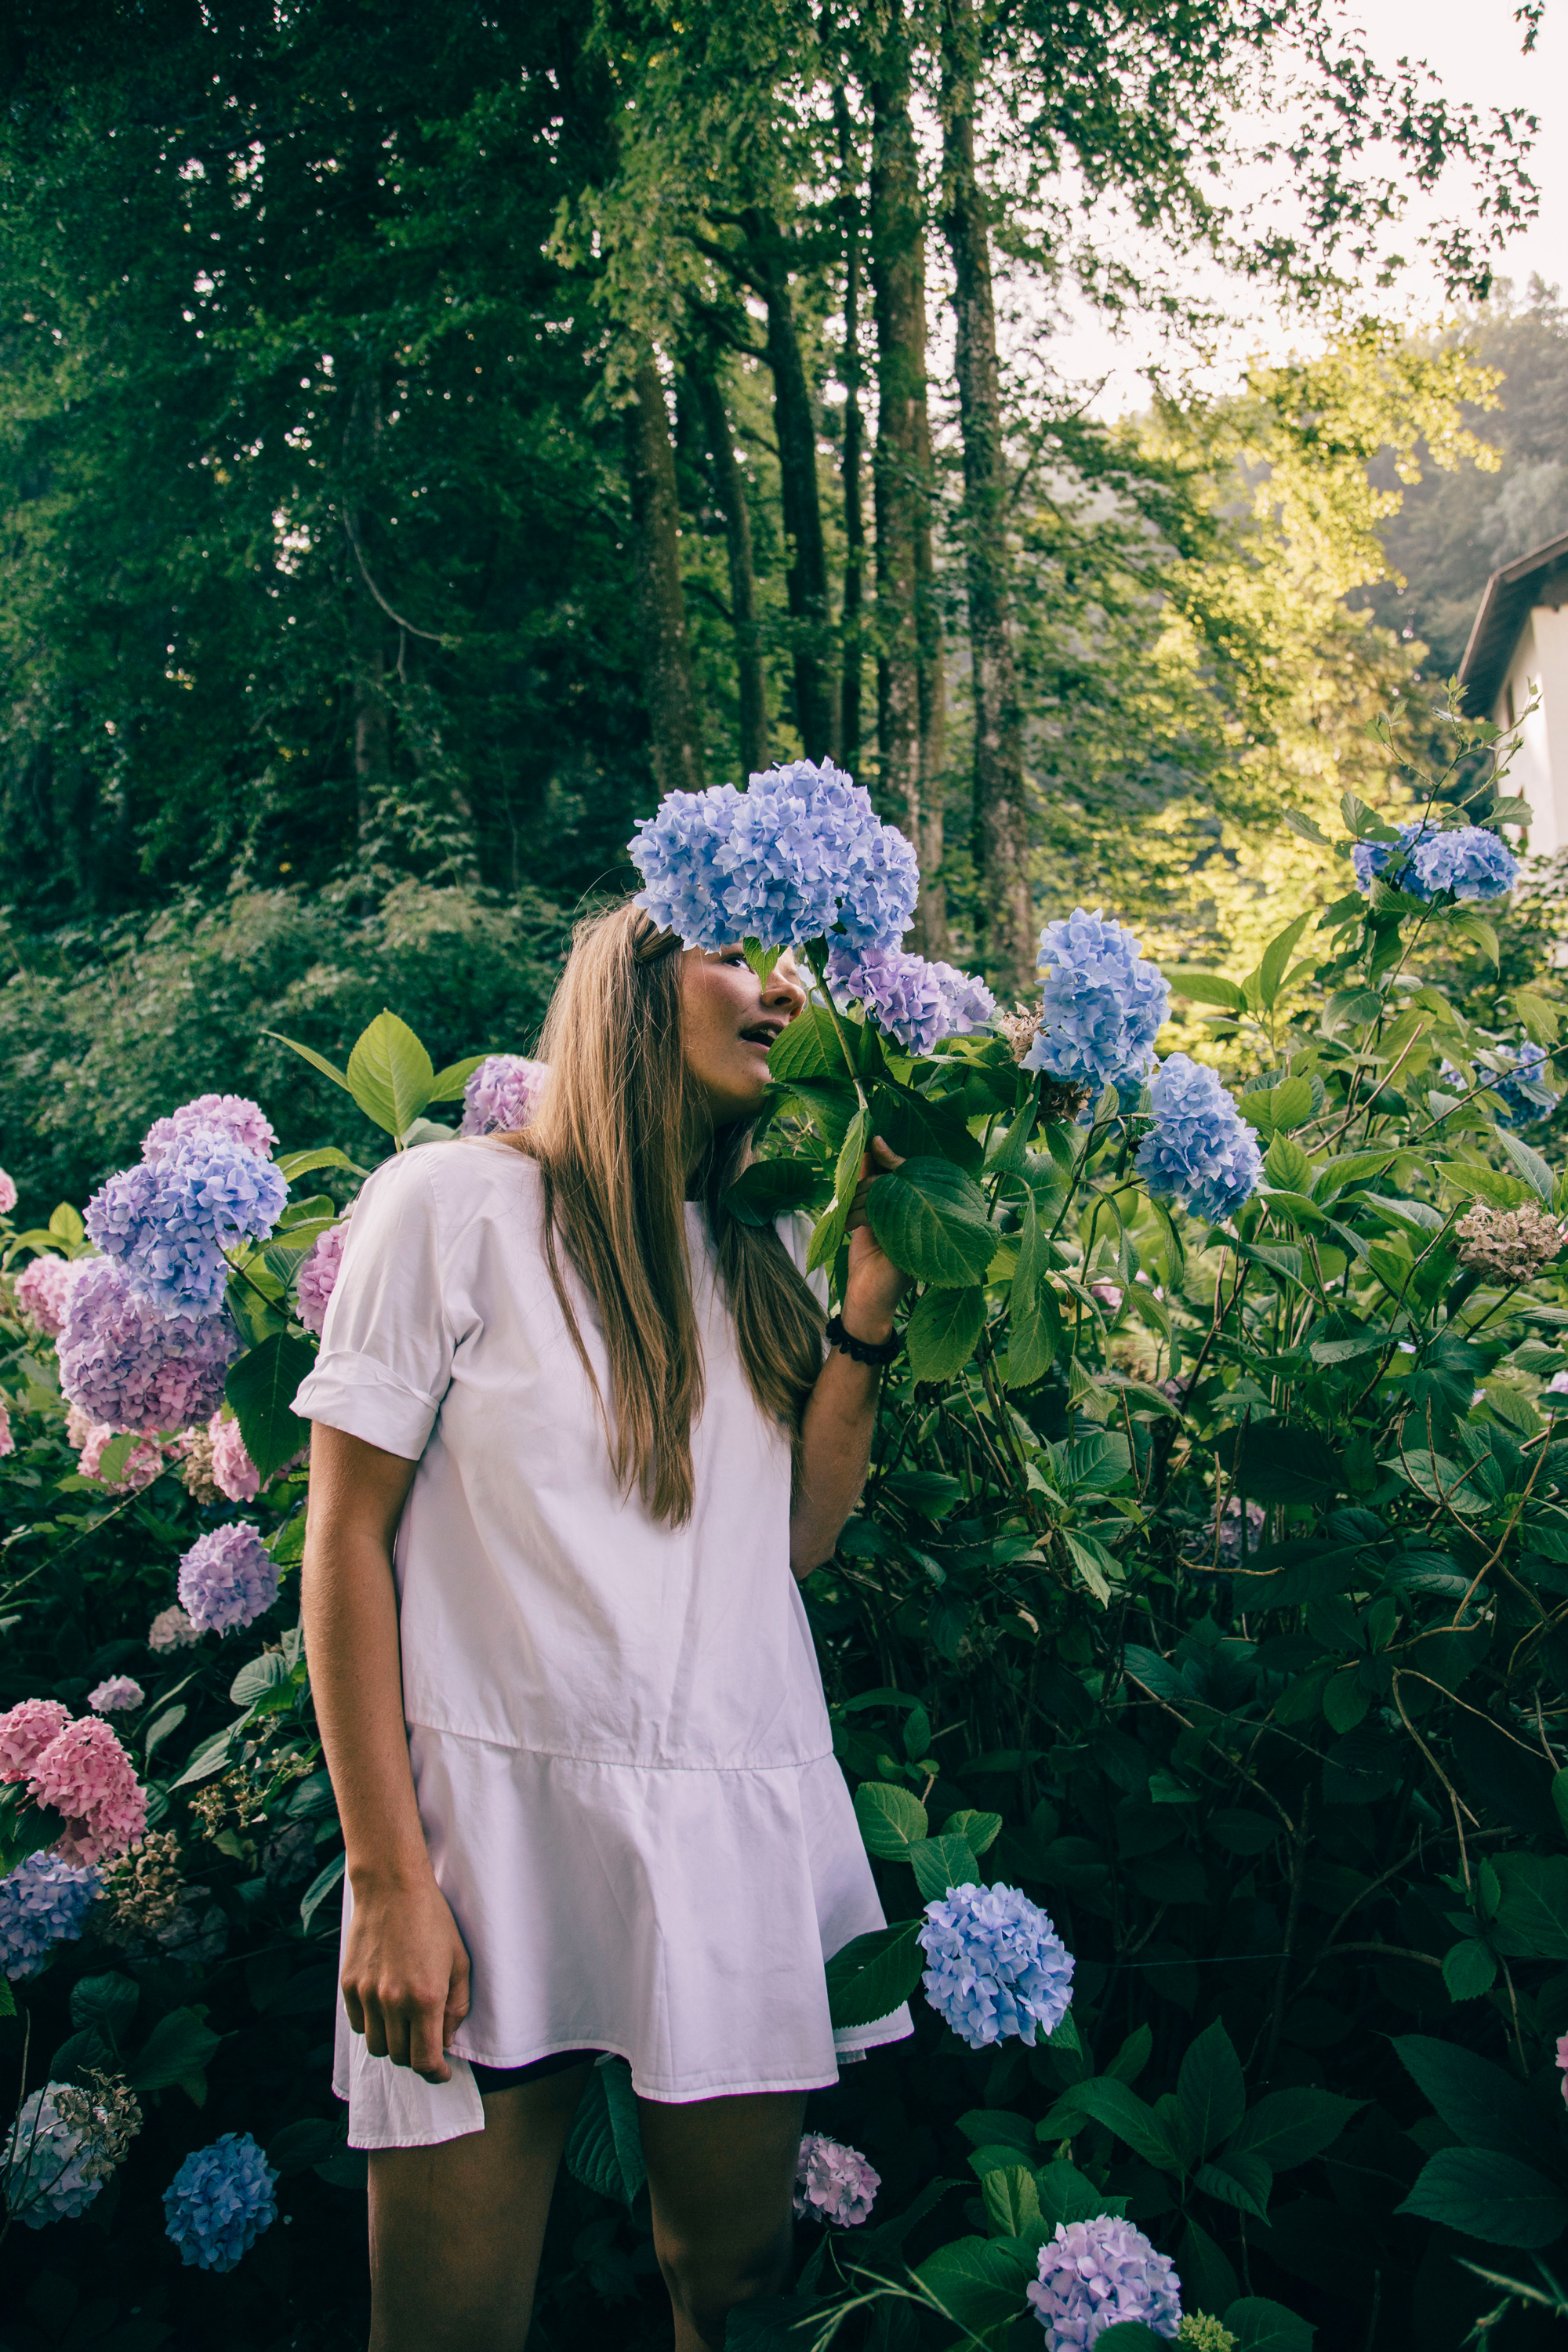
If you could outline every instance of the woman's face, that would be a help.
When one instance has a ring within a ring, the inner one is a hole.
[[[702,1089],[715,1128],[754,1117],[761,1108],[768,1078],[768,1050],[805,1003],[806,984],[791,952],[784,952],[766,983],[760,982],[739,947],[710,951],[693,949],[683,952],[680,976],[682,1039],[687,1065]]]

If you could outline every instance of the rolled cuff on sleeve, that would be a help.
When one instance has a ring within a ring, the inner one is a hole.
[[[440,1399],[414,1390],[376,1360],[363,1353],[339,1348],[317,1366],[297,1391],[292,1407],[300,1417],[330,1426],[402,1458],[416,1462],[422,1455],[439,1410]]]

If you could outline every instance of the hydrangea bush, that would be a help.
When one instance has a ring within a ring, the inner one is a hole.
[[[826,1990],[845,2062],[837,2087],[812,2095],[797,2175],[800,2272],[790,2294],[746,2317],[752,2352],[1093,2344],[1299,2352],[1374,2337],[1373,2352],[1448,2352],[1489,2312],[1499,2352],[1524,2339],[1568,2259],[1567,1811],[1568,1405],[1568,1201],[1555,1109],[1563,985],[1552,968],[1503,981],[1510,805],[1475,769],[1462,762],[1400,831],[1349,803],[1342,897],[1292,914],[1249,973],[1156,968],[1110,909],[1063,909],[1043,925],[1039,991],[1016,1009],[907,950],[913,863],[846,777],[800,763],[735,791],[673,798],[637,835],[650,912],[691,939],[804,956],[813,1000],[774,1048],[767,1116],[728,1213],[813,1220],[812,1260],[841,1286],[853,1184],[873,1132],[902,1159],[869,1192],[871,1227],[912,1279],[863,1504],[805,1591],[834,1731],[889,1925],[832,1956]],[[361,1170],[326,1136],[276,1138],[261,1105],[148,1103],[147,1170],[254,1163],[254,1213],[213,1215],[218,1296],[148,1292],[187,1208],[138,1184],[150,1223],[116,1255],[63,1203],[44,1224],[3,1223],[0,1530],[0,1949],[21,2018],[0,2020],[10,2116],[47,2151],[38,2200],[4,2153],[22,2284],[89,2260],[120,2325],[184,2347],[363,2343],[363,2176],[328,2088],[342,1853],[297,1627],[306,1434],[287,1403],[313,1358]],[[538,2304],[544,2341],[653,2348],[665,2327],[626,2069],[596,2067],[568,2148]],[[400,1150],[525,1121],[542,1079],[520,1053],[477,1055],[442,1072],[387,1013],[329,1072]],[[906,1999],[913,2039],[852,2063],[858,2032]]]

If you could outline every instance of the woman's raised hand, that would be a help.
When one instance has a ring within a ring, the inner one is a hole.
[[[903,1161],[880,1137],[873,1137],[871,1150],[865,1155],[848,1223],[849,1265],[844,1304],[844,1322],[853,1336],[878,1345],[891,1334],[894,1309],[911,1279],[887,1256],[869,1224],[867,1203],[871,1185],[879,1177],[903,1166]]]
[[[407,2066],[428,2082],[444,2083],[451,2078],[444,2051],[469,2008],[469,1960],[451,1911],[429,1873],[420,1881],[356,1886],[340,1981],[350,2024],[364,2035],[369,2054]]]

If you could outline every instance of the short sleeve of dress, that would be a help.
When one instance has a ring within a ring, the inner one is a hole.
[[[371,1176],[353,1206],[337,1281],[326,1311],[318,1362],[295,1396],[294,1411],[407,1460],[417,1461],[423,1453],[450,1379],[454,1341],[444,1307],[438,1231],[430,1160],[437,1147],[424,1146],[399,1155]]]
[[[826,1314],[829,1307],[829,1287],[828,1272],[825,1267],[807,1273],[806,1261],[812,1230],[812,1220],[802,1212],[783,1213],[775,1222],[775,1232],[790,1257]]]

